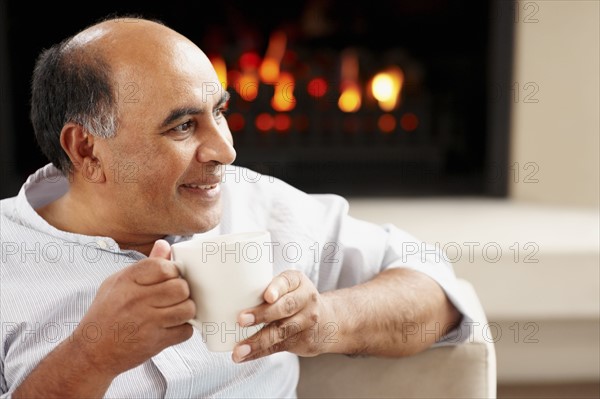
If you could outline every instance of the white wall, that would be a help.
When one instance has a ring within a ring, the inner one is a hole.
[[[517,14],[513,17],[516,29],[516,48],[513,80],[519,88],[517,96],[511,89],[507,94],[515,101],[512,122],[511,151],[511,165],[518,174],[511,177],[510,197],[521,200],[568,205],[599,206],[600,168],[599,158],[600,68],[599,54],[600,48],[600,2],[596,0],[554,1],[521,1],[517,3]]]

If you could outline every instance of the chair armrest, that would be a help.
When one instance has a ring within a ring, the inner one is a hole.
[[[465,304],[474,318],[474,326],[468,339],[458,344],[439,346],[435,346],[413,356],[400,358],[361,357],[353,358],[344,355],[328,354],[310,358],[300,358],[300,379],[297,391],[299,398],[480,398],[496,398],[496,356],[485,314],[475,291],[470,283],[464,280],[459,280]]]

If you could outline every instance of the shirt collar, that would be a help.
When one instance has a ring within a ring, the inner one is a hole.
[[[116,241],[109,237],[84,235],[62,231],[51,225],[34,210],[63,196],[69,189],[68,178],[61,173],[53,164],[47,164],[28,177],[26,181],[21,188],[16,198],[15,211],[17,219],[23,224],[37,230],[65,240],[95,247],[112,252],[138,252],[136,251],[121,251]],[[193,236],[184,236],[170,235],[163,238],[171,244],[189,239]]]

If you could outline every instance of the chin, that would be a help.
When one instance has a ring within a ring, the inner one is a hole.
[[[220,210],[217,212],[211,211],[199,218],[190,218],[186,220],[188,227],[185,232],[178,233],[178,235],[188,235],[192,234],[203,233],[212,229],[216,227],[220,222],[221,217]]]

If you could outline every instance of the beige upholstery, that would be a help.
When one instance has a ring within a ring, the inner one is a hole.
[[[300,359],[301,369],[298,391],[299,398],[466,398],[496,398],[496,362],[494,346],[491,342],[492,337],[486,325],[487,321],[477,295],[469,282],[460,280],[466,304],[472,309],[477,324],[473,329],[471,336],[462,343],[450,346],[442,346],[431,348],[414,356],[396,359],[371,357],[365,358],[352,358],[342,355],[322,355],[317,357]]]

